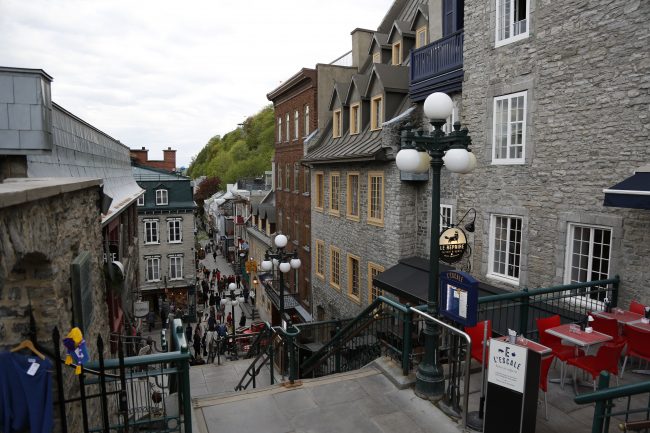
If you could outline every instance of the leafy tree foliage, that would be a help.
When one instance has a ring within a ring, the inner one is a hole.
[[[200,183],[196,192],[194,195],[194,198],[198,206],[202,207],[205,200],[220,190],[221,184],[221,180],[217,177],[208,177]]]
[[[226,134],[222,137],[218,135],[212,137],[191,163],[187,174],[193,178],[201,176],[216,177],[223,181],[224,185],[246,177],[257,177],[263,175],[265,171],[270,170],[274,150],[275,124],[273,107],[269,105],[253,116],[246,119],[242,126]]]

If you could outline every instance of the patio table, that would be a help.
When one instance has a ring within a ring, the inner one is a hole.
[[[650,323],[645,323],[640,319],[637,320],[632,322],[627,323],[628,325],[644,331],[650,331]]]
[[[612,312],[598,311],[591,312],[592,315],[604,318],[613,319],[617,320],[620,325],[627,324],[637,321],[643,318],[643,316],[639,314],[628,311],[617,309]]]
[[[531,340],[525,339],[525,343],[521,342],[518,336],[515,344],[522,347],[526,347],[538,353],[543,357],[550,356],[552,353],[552,349],[548,347],[536,342]],[[497,337],[496,340],[507,342],[508,340],[508,336]]]

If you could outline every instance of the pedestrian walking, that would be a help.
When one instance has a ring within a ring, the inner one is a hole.
[[[216,262],[217,253],[215,249],[212,254],[214,262],[215,260]]]
[[[149,332],[152,332],[155,326],[155,314],[153,310],[150,310],[148,314],[147,315],[147,320],[149,328]]]
[[[186,328],[185,331],[185,335],[187,344],[190,344],[192,340],[192,335],[193,335],[192,331],[192,327],[190,323],[188,323]]]
[[[232,314],[230,311],[227,315],[226,322],[229,327],[232,326],[233,326],[233,319]]]

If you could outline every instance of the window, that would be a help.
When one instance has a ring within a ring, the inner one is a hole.
[[[158,224],[158,220],[144,220],[145,234],[145,244],[159,244]]]
[[[146,268],[145,277],[146,281],[150,282],[155,281],[160,281],[160,257],[149,257],[145,259],[145,264]]]
[[[489,275],[511,282],[518,282],[520,269],[522,230],[522,219],[518,217],[494,215],[491,220],[490,253],[490,268]]]
[[[300,237],[299,238],[300,230],[300,222],[299,220],[295,220],[294,223],[294,231],[292,240],[294,244],[299,245],[299,241]]]
[[[360,258],[354,255],[348,254],[347,260],[348,280],[348,295],[357,301],[361,300],[360,299]]]
[[[498,164],[519,164],[524,163],[525,153],[526,113],[527,95],[526,91],[494,98],[493,145],[493,163]]]
[[[603,227],[569,224],[568,231],[568,238],[565,278],[565,284],[569,284],[609,279],[612,239],[612,229]],[[588,299],[603,301],[606,295],[605,291],[598,293],[584,293]]]
[[[369,299],[369,303],[373,302],[376,298],[383,295],[383,290],[380,289],[373,284],[373,279],[380,273],[384,271],[384,267],[374,263],[370,262],[368,264],[368,285]]]
[[[354,135],[359,133],[361,128],[360,106],[359,102],[350,106],[350,135]]]
[[[156,190],[156,205],[167,205],[168,203],[168,191],[164,189],[158,189],[160,190]]]
[[[378,52],[373,53],[372,59],[373,63],[381,63],[381,51],[376,51]]]
[[[401,41],[399,41],[392,44],[392,65],[401,65],[402,61],[402,45]]]
[[[383,121],[383,96],[376,96],[371,99],[371,130],[381,129]]]
[[[340,109],[333,111],[333,128],[332,130],[333,138],[336,138],[341,137],[342,133],[341,129],[342,127],[342,117],[341,119],[342,114]]]
[[[308,135],[310,131],[310,118],[309,105],[306,105],[304,111],[304,136]]]
[[[291,188],[291,173],[290,166],[287,162],[287,164],[285,164],[285,188],[286,190],[290,190]]]
[[[177,243],[182,242],[182,225],[181,227],[182,220],[178,219],[168,220],[168,243]]]
[[[283,181],[283,175],[282,168],[280,164],[278,164],[278,176],[277,187],[278,189],[282,189]]]
[[[294,191],[298,192],[300,184],[299,181],[300,167],[299,163],[294,163],[294,179],[293,181]]]
[[[523,39],[528,37],[528,26],[527,24],[529,12],[529,4],[528,0],[496,0],[496,39],[495,46],[499,46]]]
[[[311,185],[310,184],[311,180],[310,173],[310,168],[306,167],[304,167],[304,175],[303,173],[304,181],[304,192],[306,193],[310,193],[311,189]]]
[[[324,242],[320,240],[316,240],[315,243],[316,250],[315,253],[315,273],[319,278],[324,279],[325,254]]]
[[[331,285],[340,290],[340,250],[335,247],[330,247],[330,281]]]
[[[282,118],[280,117],[278,117],[277,122],[277,139],[278,143],[282,142]]]
[[[299,114],[298,110],[295,110],[294,113],[294,140],[297,140],[299,136]]]
[[[416,44],[415,48],[419,48],[424,46],[427,45],[428,41],[427,34],[427,28],[426,26],[422,26],[416,30]]]
[[[339,208],[340,186],[340,177],[338,173],[330,173],[330,201],[329,206],[330,204],[329,210],[331,214],[339,215]]]
[[[322,172],[317,172],[315,175],[315,185],[316,189],[315,194],[316,194],[315,201],[315,208],[322,211],[324,207],[324,176]]]
[[[286,133],[285,141],[288,142],[290,139],[290,118],[289,113],[286,113],[285,119]]]
[[[183,261],[181,256],[173,256],[169,258],[169,272],[170,280],[177,280],[183,278]]]
[[[368,175],[368,222],[371,224],[383,226],[384,215],[383,214],[384,190],[384,177],[383,173],[377,172],[370,172]]]
[[[440,225],[441,233],[444,229],[450,228],[453,222],[452,214],[453,208],[451,205],[447,205],[441,204],[440,207]]]
[[[446,121],[442,128],[443,131],[448,134],[449,133],[453,132],[453,125],[459,118],[458,108],[457,107],[455,103],[454,106],[452,110],[452,114],[448,117],[447,116]]]
[[[137,206],[144,206],[145,204],[145,195],[144,193],[140,195],[137,200]]]
[[[347,212],[346,216],[350,219],[357,221],[359,221],[359,173],[349,173],[347,177],[347,189],[346,193],[347,205]]]

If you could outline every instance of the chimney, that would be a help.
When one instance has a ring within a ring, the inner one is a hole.
[[[361,68],[369,57],[369,50],[374,32],[364,29],[357,28],[351,32],[352,40],[352,67]]]
[[[148,160],[148,150],[144,147],[140,148],[142,149],[130,149],[130,153],[132,158],[136,160],[137,163],[144,165],[146,165],[146,164]]]
[[[175,171],[176,167],[176,150],[172,150],[171,147],[166,148],[168,149],[163,150],[164,159],[164,163],[165,169],[171,171]]]

